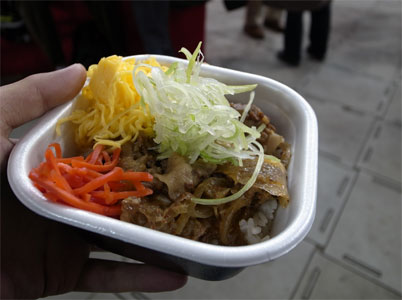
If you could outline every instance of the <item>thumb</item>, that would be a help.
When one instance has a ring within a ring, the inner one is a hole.
[[[71,99],[78,94],[85,81],[86,75],[85,68],[79,64],[75,64],[63,69],[52,72],[38,74],[30,76],[20,81],[1,87],[0,90],[1,99],[0,103],[2,124],[2,132],[7,134],[6,139],[12,129],[40,116],[50,109]]]

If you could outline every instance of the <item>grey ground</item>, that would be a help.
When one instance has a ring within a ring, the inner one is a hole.
[[[307,238],[293,251],[275,261],[246,269],[236,277],[222,282],[209,282],[193,279],[182,289],[170,293],[146,294],[139,293],[105,294],[72,293],[50,298],[61,299],[278,299],[401,299],[401,45],[401,2],[397,0],[334,0],[330,48],[326,61],[320,64],[311,61],[305,56],[299,68],[290,68],[277,61],[275,56],[282,44],[282,35],[266,30],[265,40],[257,41],[249,38],[242,33],[245,9],[226,12],[222,0],[211,0],[207,5],[206,40],[206,60],[211,64],[258,74],[276,79],[292,87],[304,96],[314,109],[318,119],[320,137],[317,218]],[[120,259],[112,254],[103,254],[112,259]]]

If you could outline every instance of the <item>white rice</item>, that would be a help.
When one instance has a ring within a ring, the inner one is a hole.
[[[278,205],[276,200],[272,199],[262,204],[258,211],[257,211],[253,217],[246,220],[244,219],[240,220],[239,225],[241,231],[244,235],[246,239],[249,244],[254,244],[259,242],[264,241],[269,239],[268,231],[272,222],[274,218],[274,215]]]

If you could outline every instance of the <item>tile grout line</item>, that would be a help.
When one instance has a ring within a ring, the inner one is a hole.
[[[353,267],[342,260],[340,260],[323,251],[320,254],[325,258],[344,269],[345,269],[367,280],[376,285],[381,287],[390,292],[400,297],[402,296],[401,292],[400,292],[385,284],[384,283],[377,280],[363,272],[360,269]]]
[[[367,71],[361,71],[351,67],[343,65],[338,62],[334,61],[330,62],[329,61],[327,66],[328,66],[339,70],[345,72],[349,73],[353,73],[358,76],[368,79],[382,82],[388,84],[386,84],[387,88],[391,85],[393,84],[394,79],[386,79],[382,77],[368,73]],[[392,77],[390,76],[390,78],[394,78]],[[388,82],[390,82],[391,83],[386,83]]]
[[[336,192],[336,196],[339,198],[342,198],[343,196],[343,195],[348,187],[350,180],[350,176],[348,175],[344,175],[338,187]]]
[[[335,231],[339,221],[343,213],[345,207],[349,201],[350,196],[356,183],[357,179],[358,178],[360,174],[360,170],[356,168],[354,176],[351,177],[349,188],[345,194],[344,196],[344,200],[341,206],[337,215],[334,219],[332,228],[329,231],[327,239],[325,245],[324,243],[323,249],[327,248],[330,242]]]
[[[315,248],[318,250],[322,250],[324,246],[318,242],[317,242],[311,238],[307,236],[304,240],[305,241],[310,244]]]
[[[303,90],[299,93],[303,92],[302,93],[301,95],[305,98],[310,98],[314,100],[311,101],[314,101],[322,103],[336,106],[344,111],[344,107],[348,107],[351,112],[357,113],[363,116],[369,117],[373,119],[379,118],[380,116],[371,111],[367,110],[361,110],[355,106],[351,105],[349,106],[344,103],[337,100],[332,100],[328,101],[327,99],[323,99],[322,97],[318,95],[314,95],[314,93],[310,92],[307,90]],[[309,101],[306,99],[307,103]],[[310,102],[309,103],[311,106]]]
[[[395,191],[400,194],[402,189],[402,179],[399,181],[377,172],[369,169],[365,167],[361,167],[360,170],[366,173],[372,177],[376,183],[382,186]]]
[[[356,163],[355,164],[355,168],[367,172],[373,176],[378,176],[376,177],[384,178],[385,181],[389,181],[391,184],[394,183],[398,186],[399,181],[392,178],[387,175],[372,170],[367,166],[361,165],[366,162],[367,164],[373,153],[372,141],[376,139],[375,135],[378,128],[383,129],[383,124],[390,124],[385,119],[383,120],[377,119],[373,125],[374,126],[373,131],[371,129],[366,141],[362,146],[357,155]]]
[[[324,158],[334,163],[339,164],[340,164],[342,160],[341,159],[338,155],[328,152],[324,150],[319,150],[319,156],[321,156],[321,159]]]
[[[326,210],[325,215],[322,222],[321,223],[319,227],[319,232],[324,235],[325,235],[325,231],[327,230],[329,225],[330,225],[331,221],[331,220],[334,216],[335,212],[333,208],[330,208]]]
[[[389,110],[393,100],[398,91],[398,82],[399,81],[395,80],[396,75],[394,74],[393,78],[394,78],[390,84],[387,88],[386,92],[385,90],[384,98],[386,97],[388,98],[384,101],[385,103],[385,107],[380,119],[383,121],[386,121],[386,115]],[[398,68],[396,72],[397,74],[398,70]]]
[[[398,83],[394,78],[388,87],[392,91],[387,95],[383,95],[388,97],[383,101],[387,104],[382,114],[374,115],[373,118],[374,123],[372,124],[370,129],[366,135],[365,141],[360,148],[356,157],[355,163],[355,167],[360,170],[364,170],[376,175],[380,175],[382,177],[389,178],[388,176],[372,171],[365,167],[360,165],[361,162],[364,162],[366,155],[371,155],[372,149],[370,146],[372,140],[376,138],[377,132],[378,130],[382,130],[384,124],[387,124],[387,120],[385,118],[391,104],[394,97],[398,91]]]
[[[365,271],[369,273],[370,273],[378,278],[381,278],[383,274],[382,273],[381,271],[373,267],[364,261],[362,261],[359,259],[347,253],[344,253],[342,257],[343,261],[347,261],[352,264],[359,267],[361,269],[367,270]]]
[[[321,273],[321,269],[317,266],[315,267],[314,267],[310,275],[307,283],[305,287],[301,296],[301,299],[310,299],[311,295],[313,292],[318,280]]]
[[[392,92],[390,92],[389,99],[389,100],[384,110],[383,119],[384,122],[387,122],[386,117],[386,115],[389,110],[392,103],[392,102],[398,93],[398,86],[400,90],[402,88],[402,84],[398,84],[398,80],[396,78],[396,80],[394,79],[392,84]],[[394,74],[394,78],[398,76],[397,74]],[[395,72],[398,73],[398,72],[399,71]],[[397,99],[400,100],[402,99]],[[401,70],[400,68],[399,70]]]
[[[373,132],[375,132],[376,127],[379,126],[380,126],[380,120],[377,119],[377,116],[374,116],[373,121],[364,139],[364,140],[360,146],[360,148],[357,152],[354,162],[353,167],[354,167],[360,170],[360,168],[359,164],[363,157],[365,153],[366,148],[369,147],[370,143],[372,139]]]
[[[319,251],[316,246],[310,255],[304,267],[300,276],[296,282],[296,284],[292,290],[289,299],[294,299],[296,293],[299,288],[304,277],[305,276],[310,265],[316,252]]]
[[[327,161],[327,162],[336,163],[337,166],[345,171],[351,172],[356,171],[356,168],[352,165],[351,165],[344,161],[342,161],[340,157],[334,154],[321,150],[319,150],[319,159],[323,159]]]

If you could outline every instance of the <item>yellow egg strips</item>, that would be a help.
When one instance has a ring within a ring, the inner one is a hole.
[[[140,97],[133,84],[132,76],[136,61],[134,58],[124,59],[120,56],[113,55],[100,60],[98,64],[90,66],[87,73],[89,83],[82,89],[82,93],[78,96],[74,105],[74,109],[71,115],[58,121],[56,129],[58,134],[61,134],[60,125],[69,121],[76,125],[75,139],[78,146],[82,148],[94,147],[99,144],[115,147],[119,147],[126,142],[131,141],[135,141],[139,134],[141,132],[147,135],[153,135],[153,119],[147,108],[140,105]],[[155,67],[159,67],[166,71],[167,67],[161,65],[152,57],[142,62]],[[137,66],[136,73],[142,71],[149,76],[151,68],[144,66]]]

